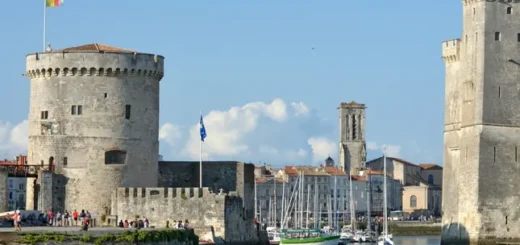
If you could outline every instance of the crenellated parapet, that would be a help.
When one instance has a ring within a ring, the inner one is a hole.
[[[41,53],[34,53],[26,56],[26,62],[27,66],[26,75],[31,79],[59,77],[92,76],[121,77],[141,77],[150,78],[159,81],[163,77],[164,71],[164,57],[156,54],[138,53],[106,46],[99,46],[105,49],[92,49],[94,46],[86,49],[81,47]]]
[[[460,60],[460,51],[461,39],[455,39],[451,40],[443,41],[442,46],[442,57],[445,62],[445,63],[449,63],[456,62]]]
[[[210,192],[208,188],[204,187],[205,188],[117,188],[117,198],[120,199],[130,198],[133,199],[144,199],[155,198],[174,199],[183,200],[198,199],[203,198],[207,200],[212,199],[223,199],[227,196],[233,197],[237,195],[231,192],[229,194],[221,192],[222,193],[214,193]]]
[[[148,78],[159,81],[161,80],[164,74],[163,72],[155,70],[146,70],[131,68],[119,68],[91,67],[75,67],[71,68],[67,67],[61,68],[45,68],[33,70],[28,70],[25,75],[30,79],[44,78],[48,78],[62,76],[62,77],[87,76],[94,76],[117,77],[141,77]]]

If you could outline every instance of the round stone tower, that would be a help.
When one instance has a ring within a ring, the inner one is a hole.
[[[49,208],[49,201],[55,211],[83,209],[100,214],[105,213],[110,204],[111,192],[118,187],[155,187],[158,182],[158,171],[159,85],[164,69],[164,57],[157,55],[141,53],[100,44],[90,44],[60,50],[31,54],[26,57],[27,75],[30,80],[30,99],[28,160],[29,164],[41,164],[53,169],[55,178],[52,183],[52,198],[43,197],[47,203],[44,208],[38,199],[38,210]],[[27,197],[27,210],[37,206],[31,201],[37,198]]]

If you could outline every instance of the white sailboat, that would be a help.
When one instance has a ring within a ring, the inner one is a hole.
[[[394,245],[393,239],[392,235],[388,234],[388,224],[387,203],[387,180],[386,159],[386,147],[384,150],[383,166],[384,178],[384,190],[383,195],[384,203],[383,201],[384,206],[383,215],[384,213],[383,233],[378,238],[378,245]]]

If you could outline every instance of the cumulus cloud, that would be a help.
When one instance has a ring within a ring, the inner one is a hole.
[[[314,127],[320,123],[313,121],[317,119],[311,116],[311,110],[304,102],[295,102],[287,103],[279,97],[270,102],[253,102],[240,106],[236,106],[226,110],[217,110],[211,111],[203,117],[207,135],[202,147],[202,157],[206,160],[218,160],[229,159],[247,161],[253,160],[262,161],[272,161],[282,164],[308,164],[311,150],[313,155],[319,154],[320,149],[314,150],[307,142],[316,131],[308,126]],[[200,153],[200,144],[199,125],[195,124],[187,127],[187,138],[183,139],[181,127],[175,125],[171,123],[166,123],[161,127],[160,134],[161,141],[167,144],[169,152],[164,152],[165,155],[194,159],[199,159]],[[323,127],[329,131],[331,127]],[[312,141],[314,145],[320,143]],[[335,132],[330,132],[332,136]],[[316,145],[315,147],[323,147]]]
[[[322,137],[312,137],[307,140],[308,146],[309,144],[312,149],[313,157],[313,163],[316,163],[321,162],[329,156],[336,156],[337,152],[337,144],[334,142],[326,138]]]
[[[402,147],[398,145],[386,144],[379,144],[375,142],[371,141],[366,143],[366,146],[368,150],[379,151],[382,153],[386,148],[386,153],[388,157],[396,157],[396,158],[400,157],[400,155]]]
[[[174,146],[179,142],[182,136],[182,132],[180,127],[171,123],[165,123],[164,125],[160,127],[159,132],[159,140],[162,140],[168,143],[169,145]]]
[[[305,116],[309,115],[310,111],[310,109],[302,102],[292,102],[291,105],[294,108],[295,112],[295,116]]]
[[[27,152],[28,136],[28,122],[29,121],[25,120],[15,125],[7,122],[0,121],[0,154],[2,154],[4,158],[8,158],[11,159],[14,155],[24,154]]]

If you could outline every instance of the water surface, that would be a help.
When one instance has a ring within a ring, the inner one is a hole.
[[[441,240],[440,236],[394,236],[393,242],[394,240],[395,245],[440,245],[440,240]],[[362,243],[357,243],[360,244],[364,244]]]

